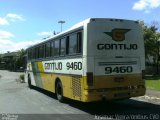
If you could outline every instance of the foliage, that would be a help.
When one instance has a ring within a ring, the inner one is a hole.
[[[26,50],[23,49],[19,50],[16,58],[15,57],[15,61],[16,69],[24,69],[25,67],[25,51]]]
[[[19,78],[22,84],[23,82],[24,84],[24,74],[23,74],[19,76]]]
[[[148,59],[149,61],[149,57],[151,57],[152,55],[153,59],[153,66],[154,64],[157,68],[157,72],[155,73],[159,74],[159,70],[160,54],[160,33],[158,32],[158,28],[155,24],[149,25],[145,25],[143,21],[140,21],[140,23],[142,26],[143,31],[144,35],[145,52],[146,61]]]
[[[25,83],[25,81],[24,74],[21,74],[17,80],[16,78],[16,82]]]
[[[157,32],[158,29],[159,28],[154,25],[152,25],[148,26],[144,24],[145,23],[141,21],[140,23],[142,26],[142,27],[144,34],[145,51],[145,55],[148,60],[149,55],[150,56],[154,56],[157,61],[158,59],[159,51],[160,33]]]
[[[23,71],[25,69],[26,65],[26,58],[25,60],[26,56],[25,58],[26,52],[24,49],[22,49],[17,52],[11,52],[5,53],[3,56],[5,57],[2,57],[2,59],[1,58],[0,56],[0,64],[1,62],[1,59],[3,63],[5,64],[2,65],[1,63],[0,65],[0,68],[6,69],[12,71],[18,71],[16,70],[21,71]]]
[[[0,64],[2,60],[1,54],[0,57]]]

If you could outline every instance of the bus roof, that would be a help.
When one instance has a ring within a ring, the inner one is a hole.
[[[89,18],[87,19],[82,21],[74,25],[70,28],[66,30],[55,35],[52,35],[52,36],[45,39],[41,42],[33,45],[27,48],[28,49],[29,49],[35,46],[40,45],[46,42],[47,42],[52,39],[55,38],[55,39],[63,35],[73,31],[74,30],[81,28],[83,28],[84,25],[90,23],[91,21],[102,20],[118,21],[132,21],[133,23],[133,20],[122,19],[108,18]],[[136,20],[135,22],[137,22]]]

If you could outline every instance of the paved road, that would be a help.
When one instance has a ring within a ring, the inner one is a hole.
[[[149,96],[160,98],[160,91],[151,89],[147,89],[146,94]]]
[[[53,118],[58,120],[65,119],[76,120],[76,119],[80,120],[85,119],[89,120],[90,119],[105,119],[109,118],[126,119],[128,117],[136,119],[151,118],[160,119],[159,110],[160,112],[160,99],[154,98],[152,99],[146,96],[142,97],[134,98],[129,100],[110,102],[103,102],[83,103],[70,100],[69,100],[65,103],[59,103],[55,98],[53,94],[47,93],[43,91],[39,91],[34,89],[29,89],[27,85],[27,83],[21,83],[17,80],[15,79],[18,79],[20,74],[23,74],[21,73],[17,73],[5,71],[0,71],[0,115],[0,120],[2,119],[5,120],[5,118],[18,118],[18,120],[27,120],[31,119],[38,120],[52,120]]]

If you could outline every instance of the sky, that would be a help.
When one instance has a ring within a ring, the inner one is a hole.
[[[5,52],[10,51],[10,52],[19,50],[23,48],[26,48],[32,45],[42,41],[47,37],[52,35],[54,31],[59,33],[61,30],[61,25],[57,22],[61,20],[65,21],[62,27],[63,31],[68,29],[75,24],[84,20],[88,18],[116,18],[121,19],[138,20],[142,20],[149,25],[152,21],[156,21],[160,24],[160,0],[0,0],[0,54]]]

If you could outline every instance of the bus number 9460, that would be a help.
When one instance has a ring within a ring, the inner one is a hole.
[[[133,67],[131,66],[120,66],[118,67],[112,67],[114,68],[110,67],[105,67],[105,74],[118,73],[129,73],[133,72]]]
[[[66,64],[67,70],[71,70],[69,69],[74,70],[82,70],[82,63],[80,62],[67,62]]]

